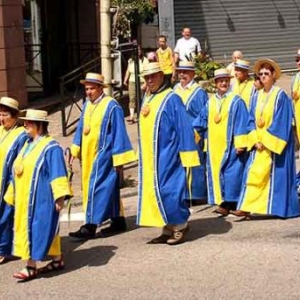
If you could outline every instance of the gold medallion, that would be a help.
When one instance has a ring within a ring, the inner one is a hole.
[[[217,124],[220,123],[220,122],[222,118],[221,114],[219,113],[217,113],[214,118],[214,122]]]
[[[146,105],[142,107],[141,111],[142,115],[146,117],[150,112],[150,108],[149,105]]]
[[[17,176],[21,176],[23,174],[24,168],[23,164],[21,162],[18,166],[17,164],[14,168],[14,171]]]
[[[265,123],[265,121],[260,117],[256,122],[257,126],[260,128],[264,127]]]
[[[83,131],[84,135],[88,135],[90,132],[90,126],[88,125],[86,126],[85,126]]]

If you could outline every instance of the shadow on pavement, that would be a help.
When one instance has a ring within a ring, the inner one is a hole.
[[[212,217],[210,218],[206,218],[194,220],[189,221],[189,225],[190,229],[188,233],[186,235],[186,240],[187,242],[196,240],[197,239],[202,238],[209,235],[215,235],[224,234],[231,230],[232,228],[232,224],[225,219],[216,217]]]
[[[64,259],[65,263],[65,269],[57,272],[53,272],[48,274],[42,274],[38,276],[40,277],[49,278],[55,276],[57,276],[74,271],[84,267],[97,267],[101,266],[106,265],[109,261],[115,254],[115,252],[118,248],[115,246],[108,246],[97,246],[90,248],[85,249],[81,249],[67,253]],[[79,245],[79,243],[76,244]]]

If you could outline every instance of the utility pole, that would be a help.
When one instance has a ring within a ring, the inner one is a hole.
[[[112,69],[111,46],[111,15],[110,10],[111,0],[100,0],[100,33],[101,37],[100,41],[101,51],[101,72],[105,79],[105,82],[109,87],[104,90],[106,94],[112,96],[112,79],[113,73]]]

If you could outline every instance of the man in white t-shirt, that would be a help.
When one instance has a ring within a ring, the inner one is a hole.
[[[176,65],[180,59],[180,61],[186,61],[188,60],[196,54],[201,52],[201,47],[199,41],[195,38],[191,36],[191,29],[189,28],[183,28],[182,33],[182,38],[178,39],[174,50],[174,58]]]

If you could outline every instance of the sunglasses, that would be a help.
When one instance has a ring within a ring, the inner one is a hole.
[[[269,72],[259,72],[259,74],[257,75],[261,76],[266,75],[264,76],[269,76],[272,74]]]

